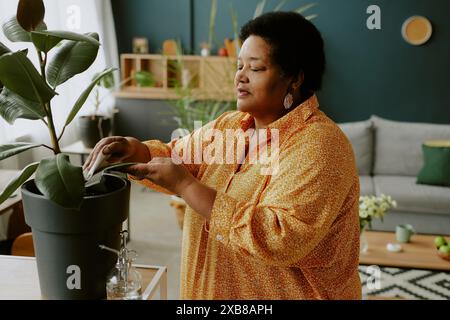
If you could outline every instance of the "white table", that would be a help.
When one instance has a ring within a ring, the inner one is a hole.
[[[29,257],[6,256],[0,255],[0,300],[41,300],[41,295],[36,262],[35,258]],[[142,276],[143,292],[143,300],[150,300],[154,298],[159,288],[159,298],[162,300],[167,300],[167,268],[160,266],[136,265],[135,266]]]

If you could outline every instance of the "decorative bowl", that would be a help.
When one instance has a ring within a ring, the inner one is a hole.
[[[445,253],[438,250],[438,256],[445,260],[450,261],[450,253]]]

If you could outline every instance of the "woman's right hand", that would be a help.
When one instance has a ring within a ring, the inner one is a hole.
[[[114,136],[110,137],[104,138],[98,142],[91,153],[83,166],[83,170],[90,170],[91,167],[95,162],[100,153],[106,156],[110,156],[105,160],[109,163],[132,162],[141,162],[146,163],[151,160],[148,148],[143,143],[136,139],[131,137],[126,137]]]

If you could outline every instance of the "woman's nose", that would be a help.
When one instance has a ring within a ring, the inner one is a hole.
[[[235,78],[235,83],[237,84],[242,83],[240,82],[246,83],[248,82],[248,78],[244,70],[245,69],[240,69],[242,70],[237,70]]]

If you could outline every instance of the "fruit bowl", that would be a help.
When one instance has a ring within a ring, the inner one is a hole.
[[[438,250],[438,256],[445,260],[450,261],[450,253],[445,253]]]
[[[448,242],[447,241],[444,236],[439,236],[434,239],[434,243],[437,249],[438,255],[440,257],[445,260],[446,260],[450,261],[450,243]]]

